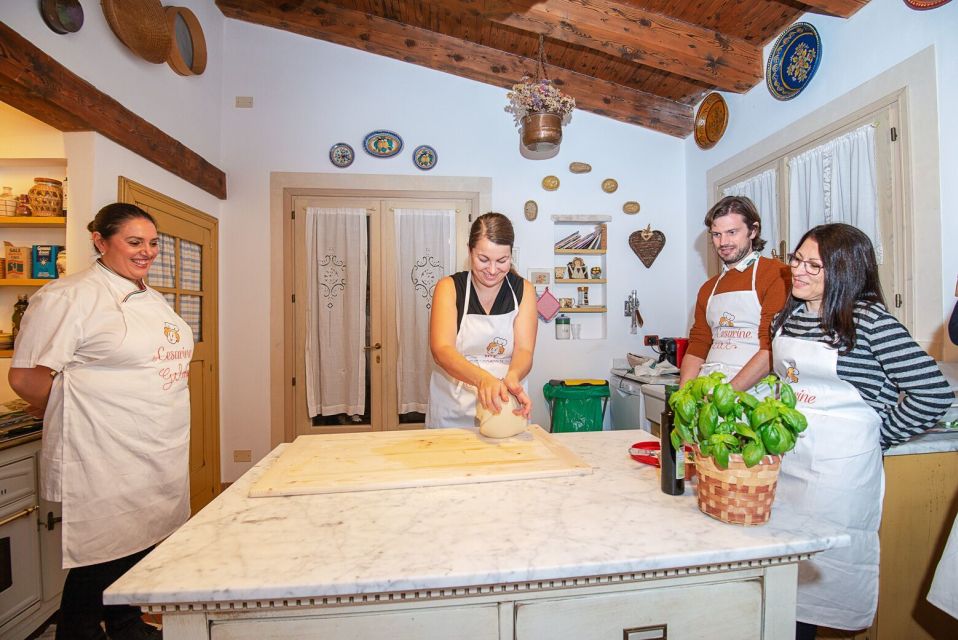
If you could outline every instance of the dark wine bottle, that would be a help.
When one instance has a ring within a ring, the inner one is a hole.
[[[674,427],[674,413],[669,403],[672,393],[678,390],[678,385],[665,385],[665,407],[661,415],[661,425],[660,478],[662,491],[669,495],[682,495],[684,491],[685,462],[684,457],[684,445],[676,449],[672,443],[671,434]]]

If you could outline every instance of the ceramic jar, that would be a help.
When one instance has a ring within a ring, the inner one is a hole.
[[[35,184],[31,188],[28,193],[30,206],[32,210],[32,215],[46,217],[62,215],[62,183],[57,179],[38,177],[34,179]]]

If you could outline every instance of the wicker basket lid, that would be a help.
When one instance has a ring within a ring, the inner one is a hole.
[[[166,62],[172,45],[172,38],[162,5],[160,0],[102,0],[102,8],[108,24],[120,41],[136,54],[149,62],[158,64]]]

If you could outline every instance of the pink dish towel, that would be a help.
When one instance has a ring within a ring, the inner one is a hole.
[[[550,292],[547,286],[545,291],[538,299],[536,306],[538,312],[544,321],[549,322],[556,316],[561,306],[557,298]]]

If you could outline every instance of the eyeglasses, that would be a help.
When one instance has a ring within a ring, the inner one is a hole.
[[[818,275],[823,270],[823,265],[819,263],[799,259],[794,253],[788,254],[787,259],[788,264],[791,268],[796,269],[801,265],[805,264],[805,269],[808,274],[814,276]]]

